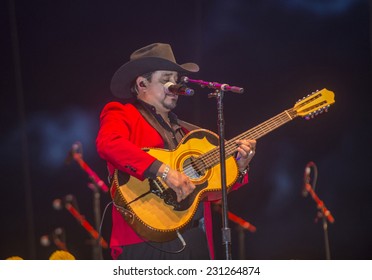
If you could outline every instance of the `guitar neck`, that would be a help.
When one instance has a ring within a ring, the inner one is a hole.
[[[258,139],[272,131],[297,117],[296,113],[293,109],[289,109],[284,111],[281,113],[258,125],[245,132],[226,142],[225,146],[226,150],[226,154],[229,155],[233,154],[236,150],[237,146],[235,142],[241,139]]]
[[[228,140],[225,144],[225,153],[226,157],[233,155],[237,150],[237,146],[236,141],[242,139],[258,139],[279,127],[297,117],[297,112],[293,109],[288,109],[264,122],[237,136],[232,139]],[[219,148],[217,147],[203,155],[201,159],[205,162],[208,168],[209,168],[219,163]]]

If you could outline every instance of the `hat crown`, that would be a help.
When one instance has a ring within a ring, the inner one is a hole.
[[[169,44],[159,43],[154,43],[152,44],[144,47],[138,50],[137,50],[131,54],[130,59],[131,61],[134,60],[140,59],[146,57],[156,57],[165,59],[173,62],[176,63],[176,61],[172,50],[170,45]]]

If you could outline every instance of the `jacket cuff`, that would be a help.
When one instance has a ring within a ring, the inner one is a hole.
[[[156,175],[160,167],[163,163],[161,161],[157,160],[156,160],[145,170],[144,175],[144,177],[147,178],[155,179],[157,177]]]

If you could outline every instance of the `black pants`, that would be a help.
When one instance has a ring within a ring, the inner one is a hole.
[[[205,232],[200,227],[195,227],[184,232],[182,235],[186,243],[184,250],[178,253],[169,253],[179,251],[183,247],[181,242],[178,238],[168,242],[161,243],[151,242],[147,243],[147,242],[125,246],[123,248],[123,252],[118,259],[123,260],[179,260],[194,259],[192,260],[210,259],[210,256]]]

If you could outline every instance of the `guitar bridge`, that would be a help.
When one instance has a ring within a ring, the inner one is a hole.
[[[163,194],[165,190],[165,189],[162,184],[158,179],[149,179],[150,187],[150,192],[158,196],[163,199]]]

